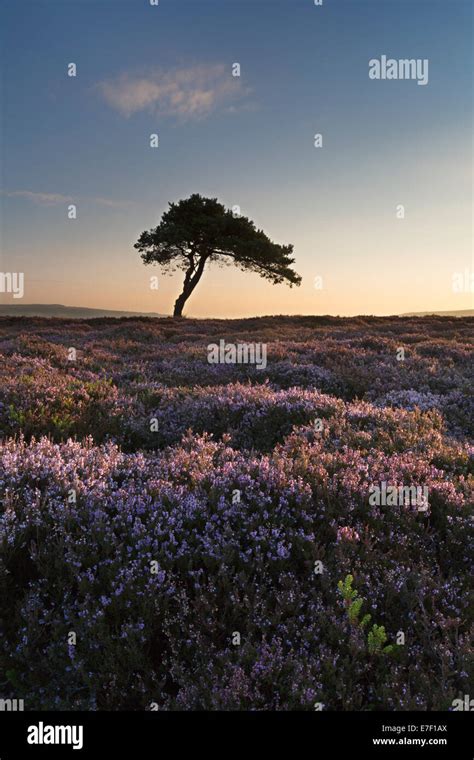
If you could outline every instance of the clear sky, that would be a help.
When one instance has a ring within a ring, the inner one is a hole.
[[[168,202],[197,193],[216,198],[231,208],[236,205],[277,243],[294,243],[295,269],[304,278],[301,287],[274,286],[257,276],[226,267],[207,270],[184,311],[191,316],[237,317],[264,314],[388,314],[417,311],[473,308],[469,279],[472,268],[472,2],[466,0],[325,0],[320,8],[311,0],[159,0],[158,7],[142,0],[2,0],[1,9],[3,79],[0,98],[2,117],[1,271],[25,273],[24,303],[47,303],[168,313],[181,288],[182,274],[160,278],[158,291],[150,289],[150,276],[160,272],[143,265],[133,245],[141,231],[156,226]],[[369,60],[382,57],[428,60],[429,83],[420,86],[415,79],[369,79]],[[1,303],[20,303],[9,294],[0,294]],[[464,275],[464,286],[452,288],[455,275]],[[77,206],[77,219],[68,219],[68,205]],[[152,133],[159,135],[159,148],[149,147]],[[76,77],[67,76],[69,63],[76,63]],[[240,63],[240,77],[232,77],[232,64]],[[313,145],[316,133],[322,134],[322,148]]]

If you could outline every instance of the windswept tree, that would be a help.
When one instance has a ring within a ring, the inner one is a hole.
[[[237,216],[214,199],[205,198],[196,193],[189,198],[169,205],[169,210],[164,213],[160,223],[156,228],[143,232],[134,246],[140,252],[144,264],[158,264],[164,273],[171,273],[179,269],[185,272],[183,289],[174,305],[174,317],[182,317],[183,307],[200,280],[207,263],[216,262],[221,264],[232,263],[244,271],[255,272],[274,284],[286,283],[291,286],[301,284],[301,277],[290,268],[294,261],[292,257],[293,245],[279,245],[271,241],[263,231],[257,229],[252,221],[242,216]]]

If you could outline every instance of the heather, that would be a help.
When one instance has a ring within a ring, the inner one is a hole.
[[[467,318],[274,318],[247,320],[0,320],[1,384],[0,494],[2,509],[0,566],[2,695],[25,699],[25,709],[142,709],[311,710],[409,710],[452,710],[452,701],[472,689],[472,567],[472,320]],[[268,343],[268,364],[263,371],[249,365],[209,365],[206,346],[221,339]],[[379,505],[368,502],[372,483],[427,487],[430,504],[424,512],[409,504]],[[404,362],[395,358],[399,347],[406,349]],[[74,362],[67,358],[71,346],[78,352]]]

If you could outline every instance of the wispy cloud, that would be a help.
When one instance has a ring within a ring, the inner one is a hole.
[[[55,205],[72,201],[73,197],[55,193],[34,192],[26,190],[19,190],[17,191],[3,191],[2,194],[8,197],[18,197],[27,199],[38,205]]]
[[[137,112],[145,110],[165,116],[178,117],[185,120],[203,118],[218,108],[231,105],[235,109],[236,102],[242,100],[249,92],[248,88],[243,87],[239,78],[232,76],[231,65],[217,64],[203,64],[198,66],[154,71],[142,76],[125,73],[114,79],[99,82],[97,87],[108,104],[122,114],[128,117]]]
[[[17,190],[15,191],[2,191],[2,194],[8,197],[14,197],[23,198],[36,204],[45,206],[58,205],[75,201],[91,202],[108,208],[125,209],[135,206],[134,202],[125,200],[119,200],[102,197],[94,197],[90,198],[78,196],[72,196],[56,193],[35,192],[27,190]]]

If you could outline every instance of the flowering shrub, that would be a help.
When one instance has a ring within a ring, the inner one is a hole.
[[[464,395],[468,380],[468,320],[345,320],[281,319],[224,323],[232,339],[251,339],[257,329],[269,346],[268,372],[253,378],[252,367],[205,364],[205,346],[223,330],[223,323],[156,320],[109,320],[90,322],[3,319],[1,340],[2,362],[0,469],[0,562],[2,695],[25,699],[25,709],[143,709],[312,710],[317,702],[330,710],[447,710],[459,694],[469,693],[472,621],[469,611],[472,487],[471,454]],[[368,502],[372,483],[426,487],[429,497],[426,512],[403,502],[388,506]],[[405,341],[418,358],[403,369],[397,366],[393,350]],[[78,348],[75,363],[66,359],[69,346]]]

